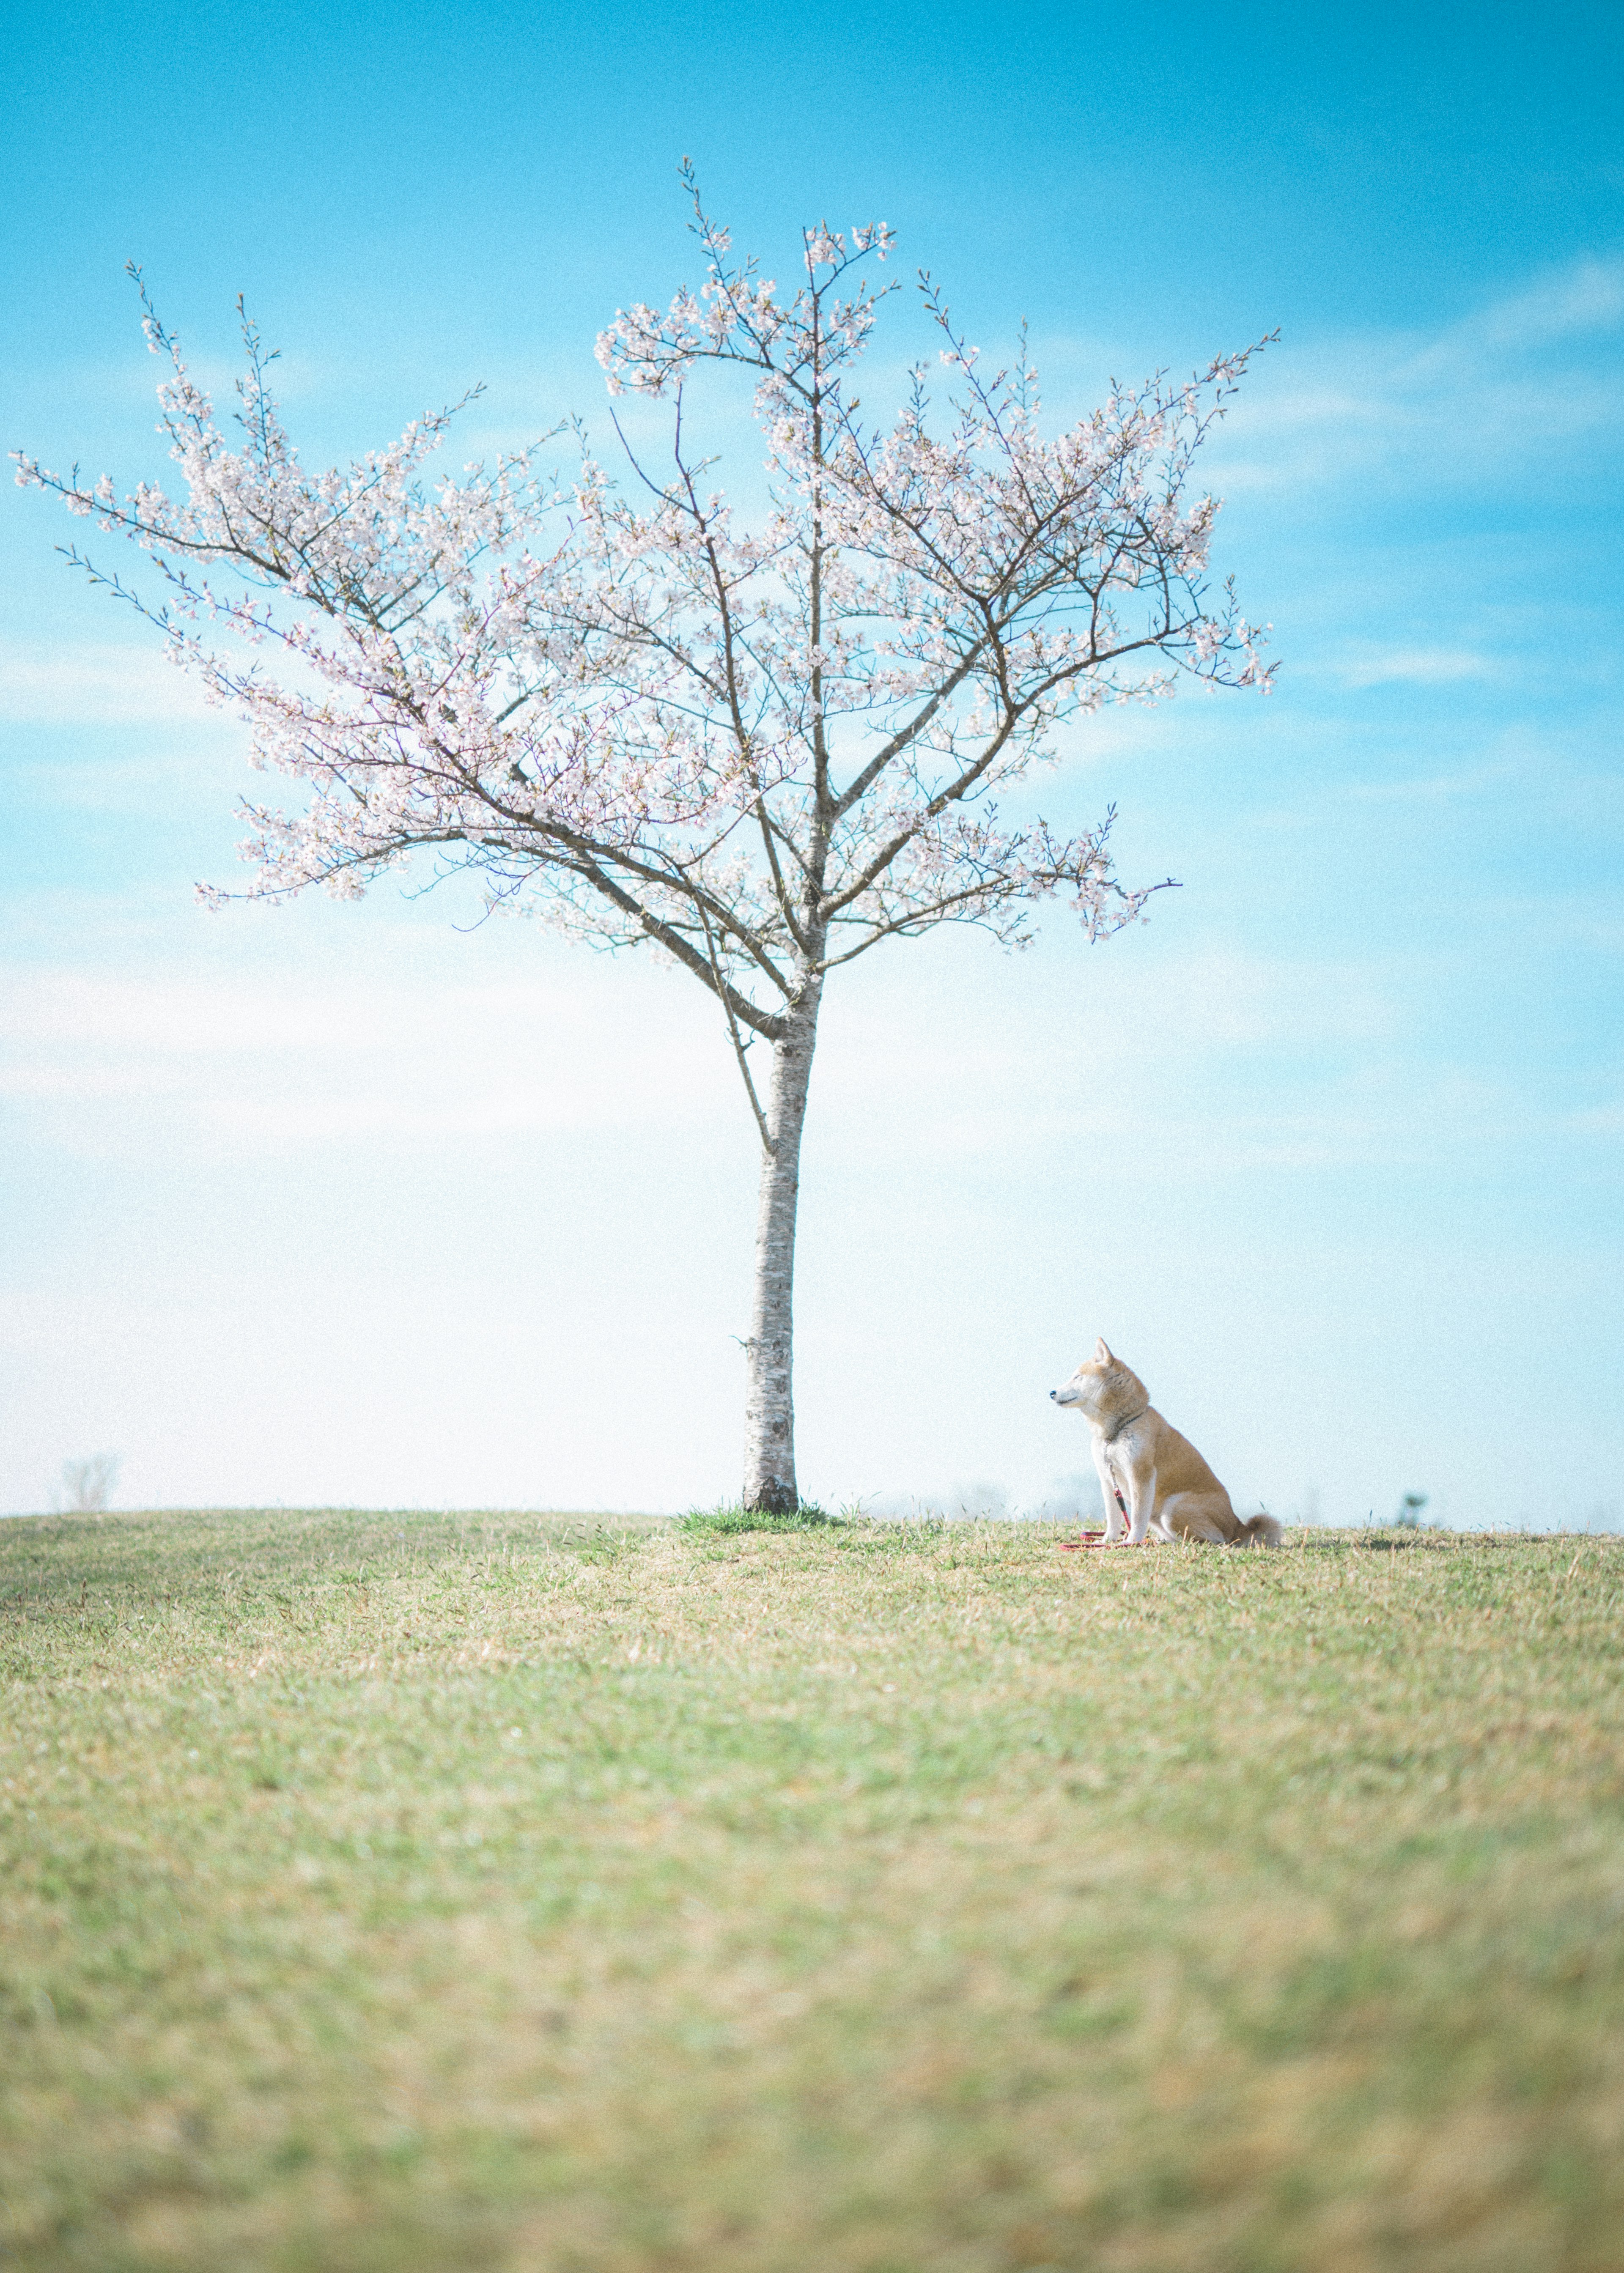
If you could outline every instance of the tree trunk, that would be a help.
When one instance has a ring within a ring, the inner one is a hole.
[[[814,976],[789,1018],[789,1031],[774,1046],[771,1084],[766,1115],[773,1147],[763,1151],[759,1191],[751,1332],[747,1353],[748,1367],[743,1503],[748,1508],[793,1513],[800,1504],[794,1468],[793,1388],[793,1281],[801,1148],[822,985],[822,976]]]

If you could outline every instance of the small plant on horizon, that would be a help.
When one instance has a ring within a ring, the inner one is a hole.
[[[1394,1519],[1394,1527],[1412,1530],[1419,1530],[1421,1512],[1428,1504],[1428,1495],[1410,1492],[1403,1496],[1399,1511]]]
[[[60,1489],[52,1497],[59,1512],[76,1513],[102,1513],[109,1508],[120,1464],[117,1455],[102,1453],[84,1459],[66,1460],[62,1467]]]
[[[71,548],[69,559],[154,621],[177,662],[252,727],[252,760],[305,785],[302,810],[247,806],[255,895],[280,900],[314,884],[349,898],[420,853],[483,877],[488,905],[523,907],[602,947],[649,946],[707,988],[718,1005],[762,1143],[754,1288],[747,1355],[745,1505],[793,1516],[793,1286],[801,1137],[827,979],[872,948],[951,922],[1024,946],[1037,901],[1062,896],[1092,941],[1140,917],[1150,891],[1117,881],[1109,847],[1112,812],[1073,836],[999,800],[1063,754],[1059,734],[1110,703],[1159,701],[1178,680],[1267,690],[1270,675],[1230,586],[1207,581],[1217,500],[1192,488],[1193,462],[1256,349],[1218,356],[1192,379],[1116,385],[1095,413],[1049,436],[1024,335],[1008,366],[986,367],[926,271],[916,281],[947,391],[936,404],[921,361],[889,423],[863,413],[851,380],[891,286],[869,281],[893,244],[884,225],[803,230],[793,289],[779,292],[705,210],[684,161],[704,279],[659,311],[639,303],[619,313],[597,343],[612,394],[658,398],[669,409],[669,449],[656,466],[625,444],[626,489],[588,456],[568,483],[543,476],[533,449],[428,486],[421,470],[454,414],[442,411],[343,470],[307,472],[281,421],[259,335],[245,315],[237,438],[229,437],[141,287],[147,345],[166,360],[162,420],[185,494],[54,473],[20,454],[19,476],[147,551],[169,592],[154,611]],[[687,443],[688,391],[715,371],[749,379],[772,485],[767,510],[747,528]]]

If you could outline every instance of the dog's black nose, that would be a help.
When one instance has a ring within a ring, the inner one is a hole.
[[[1052,1402],[1057,1399],[1057,1391],[1051,1391],[1049,1394]]]

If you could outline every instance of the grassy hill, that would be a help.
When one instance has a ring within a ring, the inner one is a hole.
[[[1311,1534],[1276,1556],[1178,1549],[1064,1557],[1035,1526],[875,1526],[735,1537],[602,1519],[335,1512],[49,1519],[0,1525],[0,2254],[17,2269],[595,2273],[1541,2273],[1624,2263],[1624,1552],[1610,1541]]]

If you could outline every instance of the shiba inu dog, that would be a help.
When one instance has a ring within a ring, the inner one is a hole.
[[[1151,1406],[1146,1386],[1100,1339],[1093,1360],[1085,1361],[1068,1381],[1049,1393],[1055,1404],[1079,1411],[1090,1426],[1093,1454],[1105,1502],[1107,1546],[1142,1544],[1147,1537],[1238,1545],[1280,1546],[1283,1530],[1274,1518],[1261,1513],[1243,1523],[1235,1514],[1228,1492],[1194,1447]],[[1092,1535],[1076,1545],[1101,1543]]]

